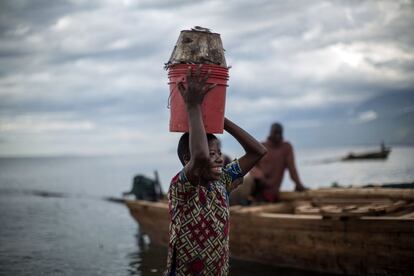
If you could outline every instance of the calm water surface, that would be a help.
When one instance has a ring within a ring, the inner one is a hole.
[[[108,196],[117,196],[130,188],[131,177],[140,172],[139,167],[151,173],[151,166],[145,167],[141,158],[137,156],[112,157],[18,158],[0,158],[0,275],[160,275],[165,266],[166,250],[148,243],[148,239],[139,235],[139,228],[124,205],[103,200]],[[333,182],[344,184],[359,184],[401,182],[412,182],[414,178],[414,147],[400,147],[395,148],[386,162],[326,162],[333,158],[347,153],[347,149],[318,149],[296,150],[297,161],[301,176],[305,184],[311,187],[328,186]],[[322,275],[309,272],[260,265],[231,260],[231,275]],[[177,168],[169,168],[161,166],[160,173],[166,190],[167,180]],[[292,185],[287,176],[283,188],[289,190]]]

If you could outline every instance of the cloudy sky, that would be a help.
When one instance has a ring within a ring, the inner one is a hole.
[[[285,124],[287,137],[297,146],[314,146],[356,144],[376,144],[383,140],[389,143],[413,143],[414,81],[414,1],[300,1],[277,1],[269,0],[247,1],[233,1],[89,0],[4,0],[0,6],[0,155],[42,155],[137,154],[161,156],[173,156],[179,135],[168,132],[169,111],[167,107],[168,92],[167,73],[163,68],[177,40],[180,31],[197,25],[207,27],[221,34],[226,54],[227,64],[232,65],[225,114],[261,140],[265,138],[270,124],[277,120]],[[223,144],[233,150],[235,143],[229,136],[223,135]]]

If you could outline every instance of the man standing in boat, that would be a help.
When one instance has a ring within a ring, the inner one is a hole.
[[[267,153],[245,178],[243,186],[242,185],[231,194],[231,204],[244,204],[252,200],[258,201],[273,202],[277,201],[279,197],[279,192],[283,179],[285,170],[287,169],[293,182],[295,183],[295,191],[304,191],[306,188],[301,181],[295,165],[293,146],[288,141],[284,141],[283,136],[283,126],[279,123],[273,123],[270,130],[270,133],[267,139],[263,144],[267,148]]]

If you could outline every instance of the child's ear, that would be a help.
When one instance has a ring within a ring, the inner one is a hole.
[[[186,154],[184,154],[183,157],[184,163],[187,164],[190,160],[190,155]]]

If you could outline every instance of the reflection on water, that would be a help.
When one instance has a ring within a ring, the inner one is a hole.
[[[128,269],[129,275],[140,275],[139,270],[141,263],[141,254],[139,251],[135,251],[137,252],[134,252],[127,254],[127,258],[129,259],[129,264],[128,262],[129,267]]]
[[[164,247],[158,246],[150,243],[150,239],[147,235],[142,233],[138,229],[138,233],[135,235],[136,243],[136,250],[128,254],[127,257],[129,260],[129,270],[128,268],[129,275],[158,275],[162,274],[165,268],[167,256],[167,249]]]

